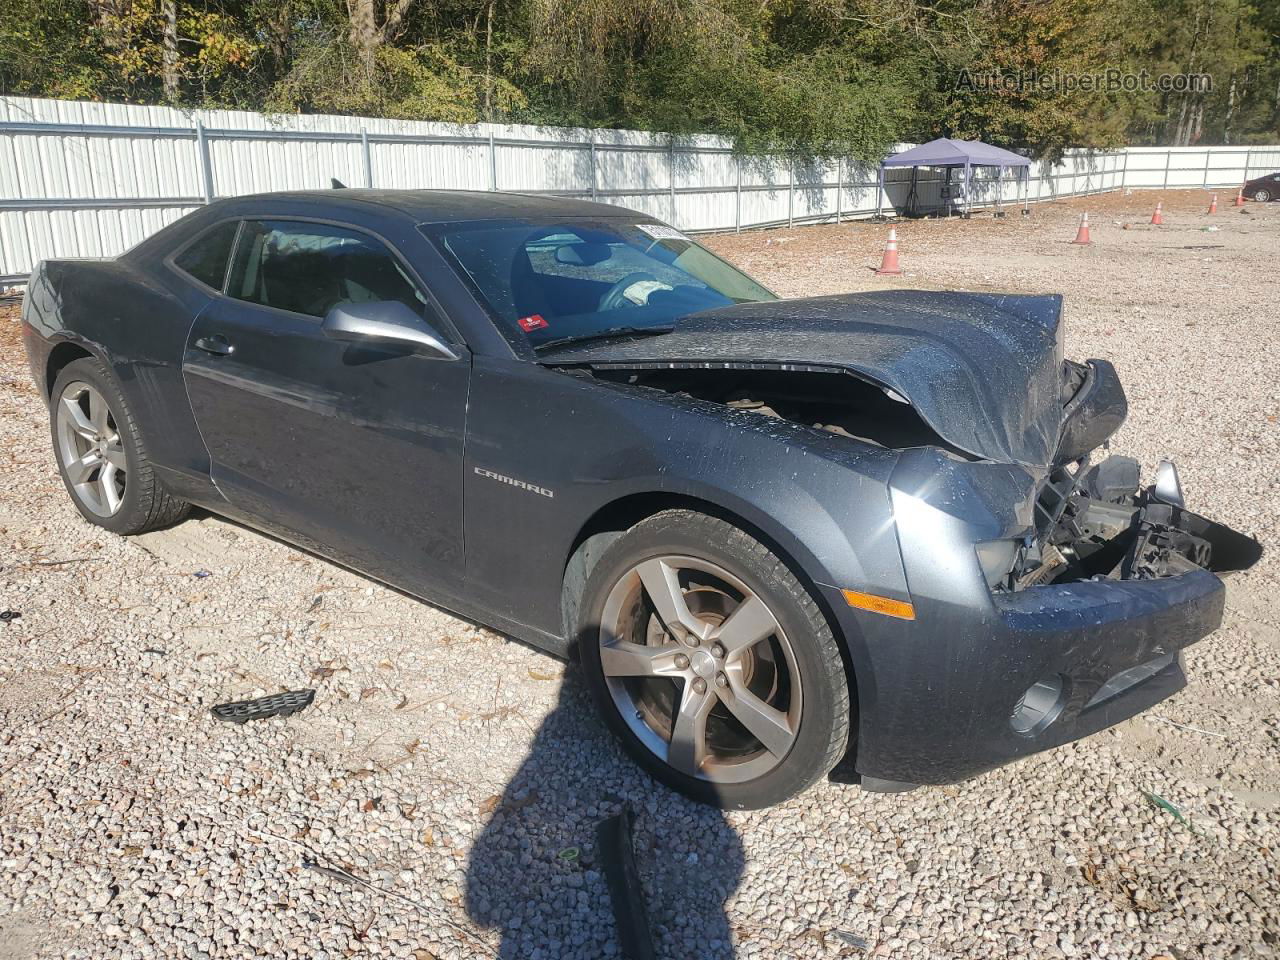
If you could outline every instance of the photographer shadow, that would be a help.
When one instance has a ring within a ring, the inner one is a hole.
[[[628,806],[635,812],[634,847],[646,898],[656,957],[725,959],[733,956],[731,933],[724,906],[743,874],[744,855],[741,841],[720,811],[689,800],[652,780],[624,754],[597,715],[575,663],[566,672],[558,704],[538,730],[531,751],[509,784],[472,850],[467,869],[465,907],[475,925],[502,930],[500,957],[524,960],[587,960],[628,956],[618,936],[596,834],[597,824]]]

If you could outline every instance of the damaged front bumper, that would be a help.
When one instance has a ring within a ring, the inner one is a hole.
[[[1001,590],[1019,590],[1046,584],[1098,579],[1147,580],[1173,576],[1205,569],[1220,574],[1247,569],[1259,559],[1262,547],[1253,539],[1186,509],[1176,467],[1166,460],[1161,463],[1154,485],[1140,490],[1138,462],[1126,457],[1111,457],[1091,470],[1055,470],[1042,487],[1036,502],[1037,529],[1016,553],[1016,561],[995,585]]]
[[[867,781],[930,784],[956,782],[1028,755],[1087,736],[1146,709],[1186,685],[1179,652],[1220,626],[1225,588],[1214,571],[1246,568],[1262,553],[1255,541],[1156,497],[1155,488],[1102,500],[1073,483],[1065,506],[1046,519],[1044,496],[1035,501],[1013,495],[1027,475],[996,465],[964,464],[939,483],[940,463],[923,453],[905,455],[894,480],[894,515],[916,618],[902,622],[848,608],[830,597],[847,635],[860,638],[853,653],[859,698],[855,768]],[[1034,550],[1023,551],[1005,583],[994,585],[974,546],[1018,534],[1019,528]]]

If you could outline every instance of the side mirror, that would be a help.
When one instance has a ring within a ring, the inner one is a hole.
[[[336,340],[406,348],[422,355],[452,360],[459,360],[459,354],[436,334],[425,327],[420,317],[409,307],[398,301],[375,301],[371,302],[348,302],[335,305],[324,318],[321,329],[329,337]]]

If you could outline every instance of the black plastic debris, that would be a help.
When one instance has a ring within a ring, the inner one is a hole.
[[[250,720],[261,719],[277,716],[290,716],[308,707],[313,702],[316,692],[314,688],[277,694],[252,700],[220,704],[212,707],[212,714],[219,720],[240,724]]]
[[[653,960],[655,953],[646,905],[635,860],[632,833],[634,815],[630,808],[624,808],[620,813],[601,822],[597,825],[597,839],[601,861],[609,891],[622,954],[628,960]]]
[[[827,938],[847,946],[864,951],[868,949],[868,942],[863,938],[851,932],[839,929],[835,929],[827,932]]]
[[[8,623],[21,617],[22,616],[21,612],[12,610],[0,611],[0,622],[4,623]]]
[[[211,572],[205,569],[201,569],[194,572],[193,576],[199,579],[206,578],[212,576]]]

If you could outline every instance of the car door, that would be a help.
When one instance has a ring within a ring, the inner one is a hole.
[[[462,459],[470,368],[470,353],[445,332],[419,280],[385,242],[352,226],[297,220],[245,220],[227,274],[225,290],[195,320],[184,355],[184,375],[192,408],[210,456],[212,477],[233,510],[306,546],[407,589],[447,587],[460,580],[462,567]],[[322,319],[334,305],[398,300],[411,308],[423,327],[452,342],[455,359],[424,355],[406,349],[334,340],[322,328]]]

